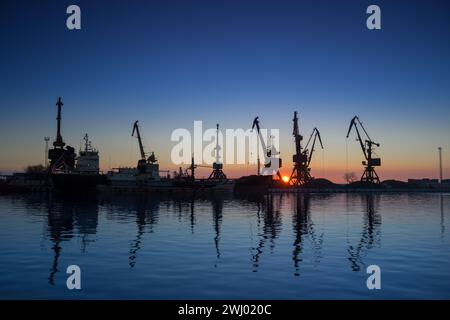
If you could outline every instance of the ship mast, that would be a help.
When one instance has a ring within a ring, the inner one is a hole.
[[[92,147],[91,140],[90,142],[89,137],[87,133],[86,133],[83,138],[83,139],[85,142],[85,147],[84,149],[85,153],[92,152],[90,151],[95,151]]]

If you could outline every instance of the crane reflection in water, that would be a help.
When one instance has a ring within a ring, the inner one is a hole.
[[[219,260],[221,255],[220,252],[219,244],[220,238],[221,226],[223,218],[223,199],[218,198],[214,198],[212,201],[212,209],[213,219],[214,237],[214,241],[216,252],[216,256]]]
[[[256,221],[259,239],[257,246],[252,248],[252,256],[251,260],[252,262],[253,272],[257,272],[260,265],[260,260],[268,240],[270,243],[270,250],[272,254],[275,246],[275,241],[281,231],[282,221],[280,210],[282,199],[282,195],[269,195],[263,199],[256,199],[257,209],[256,213],[257,223]]]
[[[448,229],[445,222],[449,194],[385,194],[362,193],[316,194],[275,194],[249,198],[233,196],[229,198],[185,196],[181,199],[170,196],[133,194],[99,195],[90,199],[64,198],[56,195],[42,194],[5,196],[2,204],[8,214],[4,214],[3,245],[5,275],[10,278],[17,271],[30,278],[16,276],[15,281],[19,287],[26,281],[34,281],[33,298],[44,292],[45,296],[58,297],[66,291],[66,268],[72,264],[80,265],[85,286],[81,294],[94,297],[100,294],[105,297],[178,297],[179,291],[188,298],[195,289],[201,287],[202,293],[195,297],[206,297],[213,290],[219,296],[226,291],[228,296],[233,296],[237,288],[244,290],[250,287],[252,292],[261,292],[261,286],[267,286],[271,289],[289,290],[300,298],[317,293],[317,285],[339,276],[338,281],[351,281],[365,273],[365,267],[410,246],[417,257],[431,257],[430,266],[437,261],[448,264],[445,248],[448,242]],[[424,231],[429,241],[434,241],[434,246],[422,247]],[[111,295],[117,288],[122,292],[118,295]],[[432,256],[436,248],[441,248],[438,255]],[[30,292],[30,287],[22,287],[24,292]],[[415,221],[413,225],[406,225],[405,221]],[[398,225],[405,229],[395,232]],[[417,275],[424,274],[416,267]]]
[[[310,245],[313,263],[319,264],[322,256],[321,252],[324,240],[324,232],[319,233],[311,217],[311,201],[320,201],[325,195],[313,195],[300,193],[296,195],[270,195],[249,200],[256,206],[256,223],[259,241],[251,249],[252,272],[258,272],[265,247],[269,247],[269,253],[273,254],[276,242],[282,230],[282,206],[286,204],[292,208],[292,227],[294,238],[292,253],[292,260],[294,264],[294,275],[299,277],[301,263],[303,259],[302,255],[306,242]],[[67,199],[49,199],[47,203],[48,210],[47,219],[48,238],[52,241],[53,260],[50,270],[49,283],[54,284],[55,274],[59,271],[58,261],[62,252],[63,242],[72,239],[77,230],[81,241],[81,251],[85,252],[88,244],[94,240],[89,237],[96,233],[98,221],[98,206],[97,199],[91,199],[84,201],[71,201]],[[130,240],[128,263],[130,268],[135,268],[142,245],[145,233],[154,233],[162,203],[160,198],[143,195],[139,196],[135,195],[131,197],[126,196],[102,199],[104,205],[124,210],[135,215],[136,233],[134,238]],[[360,271],[366,252],[379,242],[381,218],[377,213],[377,204],[380,196],[366,194],[361,196],[364,206],[363,224],[359,239],[356,244],[352,244],[348,241],[347,251],[352,271]],[[223,215],[224,199],[217,197],[202,200],[211,204],[213,238],[216,260],[221,258],[220,244]],[[176,206],[178,213],[178,221],[182,222],[185,215],[189,223],[191,233],[195,234],[196,216],[196,205],[199,199],[194,197],[162,201],[168,206]]]
[[[320,264],[321,252],[324,239],[324,235],[323,232],[318,235],[315,229],[314,223],[312,222],[310,209],[311,195],[300,193],[296,195],[294,203],[295,203],[294,212],[292,217],[293,221],[294,239],[293,259],[295,268],[294,275],[299,277],[300,273],[300,263],[302,260],[301,254],[304,246],[305,238],[310,240],[315,264]]]
[[[158,220],[159,206],[159,202],[154,198],[150,198],[143,195],[139,196],[134,198],[135,209],[136,217],[136,237],[131,242],[129,256],[129,264],[130,268],[135,267],[138,253],[142,246],[144,232],[153,233],[154,231],[154,227]],[[148,225],[148,230],[145,229]]]
[[[444,209],[444,195],[442,194],[440,194],[440,214],[441,220],[440,218],[441,236],[441,240],[444,241],[445,229]]]
[[[47,226],[46,235],[52,244],[51,249],[53,253],[53,258],[50,269],[50,273],[48,279],[49,285],[55,285],[55,277],[59,271],[59,263],[60,257],[63,251],[63,246],[64,242],[71,240],[77,233],[81,241],[80,249],[82,253],[86,253],[89,243],[95,242],[95,238],[90,238],[96,235],[98,222],[98,207],[96,199],[86,199],[74,201],[70,199],[58,199],[50,196],[45,201],[47,209]],[[33,203],[36,200],[32,199]]]
[[[348,259],[350,262],[352,271],[360,271],[363,265],[365,265],[363,260],[370,249],[380,244],[381,234],[381,215],[377,213],[379,209],[380,195],[368,193],[368,194],[351,195],[350,197],[360,196],[363,207],[363,225],[359,237],[359,241],[355,244],[351,244],[348,238],[347,239],[348,246],[347,250],[348,254]]]

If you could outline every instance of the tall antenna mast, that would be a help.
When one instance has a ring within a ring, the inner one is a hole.
[[[219,154],[220,149],[219,140],[219,124],[216,124],[216,148],[215,146],[216,152],[216,163],[220,163]]]
[[[50,139],[50,137],[46,136],[45,138],[44,136],[45,146],[45,152],[44,161],[45,167],[48,167],[48,143]]]
[[[439,168],[440,172],[439,181],[442,185],[443,176],[442,159],[442,147],[440,147],[438,148],[439,154]]]
[[[85,152],[88,152],[90,148],[90,144],[88,134],[86,133],[83,138],[83,139],[85,142]]]

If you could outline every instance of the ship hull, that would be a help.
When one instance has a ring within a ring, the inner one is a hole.
[[[273,179],[271,175],[266,176],[260,175],[251,175],[249,176],[245,176],[240,178],[235,181],[235,185],[234,189],[236,193],[252,194],[253,193],[263,193],[267,192],[269,188],[273,187]]]
[[[79,193],[95,193],[98,185],[106,184],[106,176],[99,174],[88,174],[66,173],[63,174],[53,174],[51,176],[54,189],[59,192],[69,193],[68,192],[76,194]]]

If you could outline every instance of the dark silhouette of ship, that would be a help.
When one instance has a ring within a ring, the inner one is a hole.
[[[56,191],[76,193],[87,193],[96,192],[97,185],[106,183],[106,179],[104,175],[99,172],[99,154],[97,150],[92,147],[87,134],[84,137],[85,143],[84,150],[80,150],[77,158],[74,148],[65,144],[61,134],[61,109],[63,105],[61,98],[59,98],[56,104],[57,108],[57,133],[55,141],[53,143],[53,148],[48,151],[48,158],[50,162],[49,167],[49,173],[53,187]]]
[[[248,176],[244,176],[235,180],[235,192],[240,193],[263,193],[268,191],[268,189],[274,186],[275,182],[272,175],[250,175]]]

